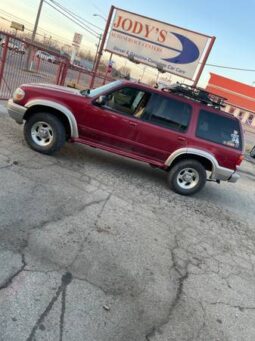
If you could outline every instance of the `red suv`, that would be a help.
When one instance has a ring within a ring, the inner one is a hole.
[[[36,151],[47,154],[52,154],[61,148],[66,141],[81,143],[141,161],[160,168],[166,170],[168,174],[168,182],[171,189],[182,195],[189,195],[199,191],[205,184],[206,180],[219,182],[223,181],[236,182],[240,176],[235,172],[243,159],[243,137],[242,128],[239,122],[235,117],[220,110],[223,100],[200,89],[179,85],[171,88],[159,90],[137,83],[125,81],[117,81],[92,90],[79,90],[47,84],[31,84],[23,85],[16,90],[8,103],[9,115],[17,122],[22,124],[25,120],[24,135],[29,146]]]

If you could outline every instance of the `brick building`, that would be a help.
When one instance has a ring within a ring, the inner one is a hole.
[[[206,90],[210,92],[214,93],[227,99],[226,104],[225,111],[230,113],[239,118],[244,125],[251,128],[255,131],[255,87],[212,73],[210,73],[210,78]]]

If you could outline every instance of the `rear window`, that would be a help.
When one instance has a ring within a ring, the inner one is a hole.
[[[196,136],[201,138],[207,140],[239,150],[242,150],[242,142],[239,123],[237,120],[213,113],[205,110],[201,110],[199,114],[198,124],[197,127]]]

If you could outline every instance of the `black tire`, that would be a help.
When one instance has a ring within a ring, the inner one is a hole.
[[[63,124],[57,117],[50,113],[44,112],[46,113],[40,112],[41,113],[36,113],[29,117],[25,123],[24,130],[24,136],[27,143],[32,149],[38,152],[49,155],[54,153],[60,149],[65,143],[66,139],[66,133],[65,128]],[[49,131],[47,132],[41,132],[49,135],[41,138],[39,128]],[[37,131],[37,126],[39,127]]]
[[[255,158],[255,146],[251,149],[250,154],[250,156],[253,158]]]
[[[204,186],[206,182],[206,171],[203,165],[199,162],[195,160],[190,159],[188,160],[184,160],[180,161],[173,166],[170,170],[168,174],[168,183],[171,189],[175,192],[182,195],[192,195],[196,193],[201,190]],[[190,186],[189,184],[190,179]],[[186,180],[185,178],[186,175]]]

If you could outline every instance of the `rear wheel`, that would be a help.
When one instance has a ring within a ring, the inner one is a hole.
[[[57,117],[52,114],[48,113],[34,113],[26,122],[24,128],[24,136],[29,146],[33,149],[41,153],[48,154],[52,154],[60,149],[64,144],[66,140],[66,132],[63,124]]]
[[[190,195],[194,194],[199,191],[203,188],[206,182],[206,171],[203,165],[199,162],[195,160],[189,159],[191,160],[186,160],[180,161],[171,168],[168,175],[168,183],[171,189],[175,192],[182,195]]]

